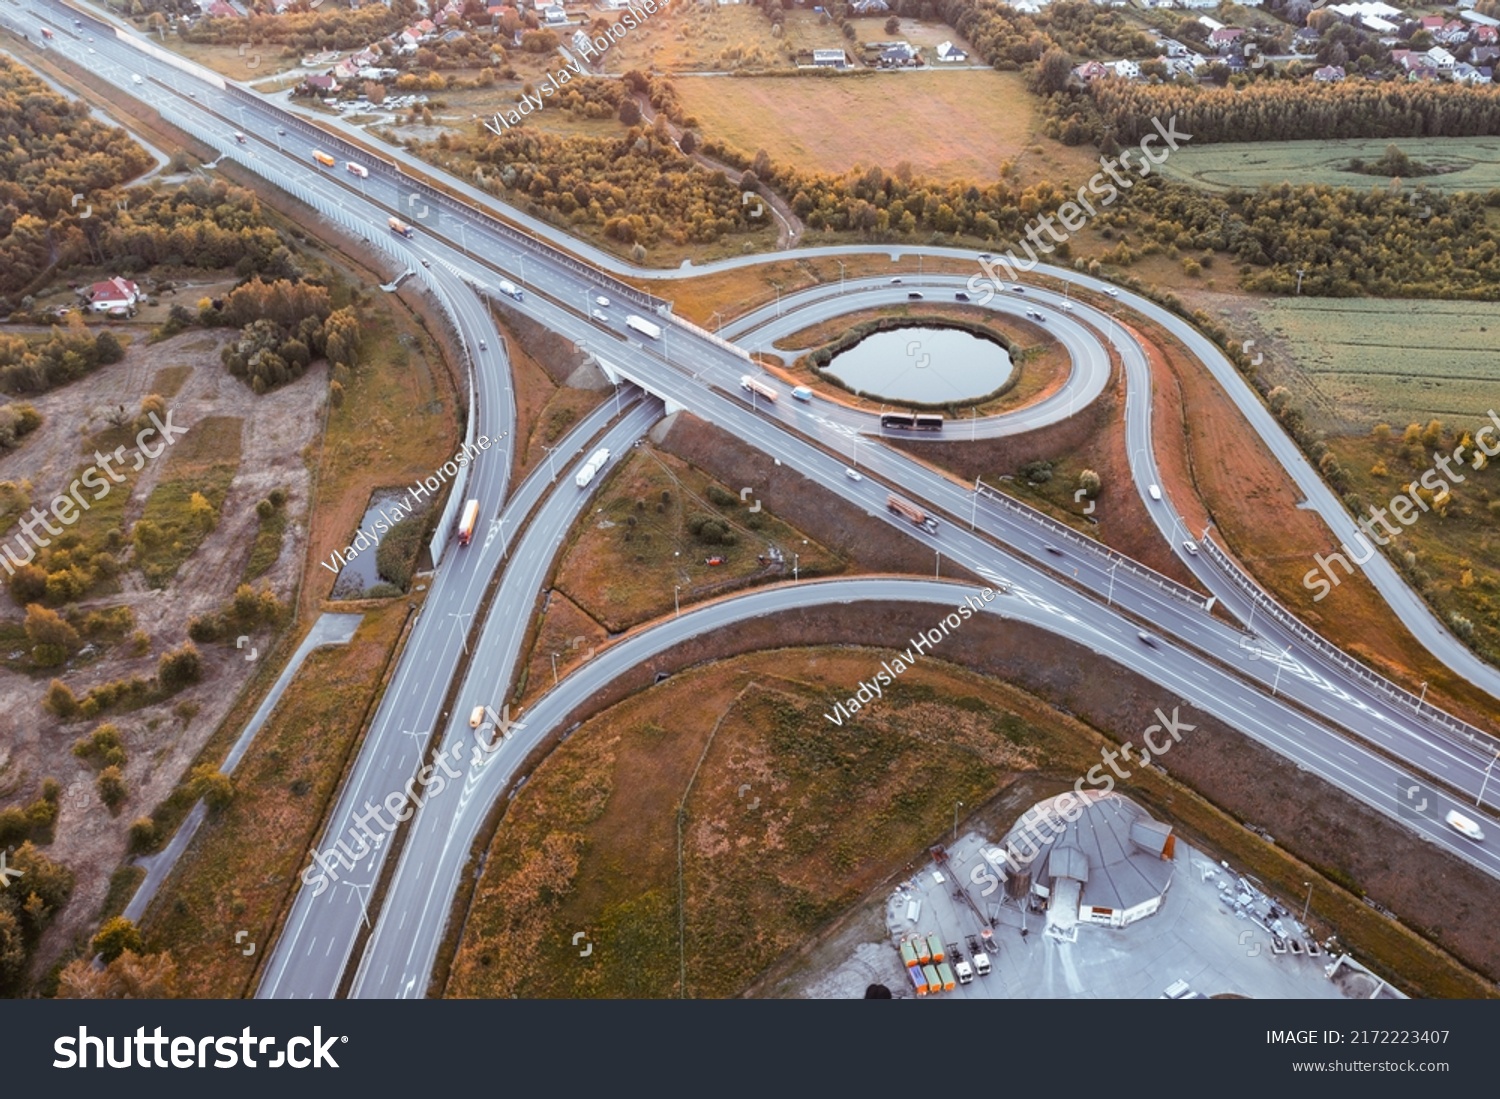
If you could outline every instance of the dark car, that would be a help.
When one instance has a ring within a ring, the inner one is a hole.
[[[964,292],[956,292],[954,296],[955,300],[961,302],[966,302],[970,301],[969,295]]]
[[[923,295],[919,292],[908,292],[908,300],[923,300]]]

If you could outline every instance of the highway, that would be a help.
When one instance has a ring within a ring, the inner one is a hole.
[[[1132,660],[1112,647],[1099,650],[1214,712],[1207,698],[1247,700],[1223,719],[1253,737],[1276,725],[1302,730],[1299,751],[1317,756],[1321,774],[1382,811],[1410,823],[1398,794],[1415,772],[1430,774],[1472,797],[1483,783],[1487,755],[1432,728],[1432,714],[1414,714],[1317,652],[1289,656],[1205,614],[1202,598],[1064,536],[1049,525],[875,443],[856,449],[861,422],[784,404],[753,406],[738,385],[745,358],[673,323],[650,346],[623,332],[624,302],[617,301],[602,324],[590,318],[593,293],[634,294],[539,246],[534,249],[454,204],[415,202],[402,180],[370,160],[370,179],[317,171],[306,158],[308,139],[284,113],[218,89],[100,37],[107,60],[85,63],[130,92],[130,72],[143,72],[148,90],[168,111],[217,111],[232,156],[234,128],[250,136],[243,160],[270,180],[314,189],[313,198],[382,233],[387,210],[402,211],[419,229],[413,242],[399,241],[435,285],[476,313],[468,341],[493,328],[462,284],[495,286],[501,276],[518,279],[528,292],[514,307],[591,351],[611,375],[638,380],[673,408],[687,408],[922,541],[938,555],[1017,586],[1007,606],[1025,604],[1081,638],[1091,629],[1135,644]],[[440,882],[457,879],[469,852],[463,837],[505,785],[486,778],[525,754],[525,739],[483,758],[462,799],[434,799],[417,812],[355,980],[355,995],[421,995],[452,894]],[[421,739],[434,724],[464,637],[457,616],[472,614],[503,549],[487,535],[485,549],[442,568],[330,826],[328,837],[345,836],[361,806],[404,787],[419,759],[404,732]],[[261,987],[261,995],[332,995],[347,965],[363,916],[361,882],[349,877],[317,898],[301,890]],[[533,610],[537,590],[506,570],[459,698],[489,700],[503,697],[519,653],[517,627]],[[1078,347],[1084,322],[1109,334],[1127,365],[1127,434],[1139,490],[1153,478],[1144,356],[1103,311],[1076,302],[1067,322],[1052,321]],[[549,495],[523,535],[528,570],[545,572],[554,545],[582,507],[577,495]],[[480,428],[505,418],[504,363],[479,354]],[[890,517],[883,506],[888,485],[937,510],[943,527],[935,537]],[[493,516],[504,498],[507,462],[480,459],[475,490]],[[1248,611],[1250,601],[1206,562],[1189,554],[1183,558],[1226,605]],[[1429,837],[1494,872],[1486,852],[1439,827]],[[1098,378],[1103,352],[1096,342],[1075,353],[1074,381]],[[1174,547],[1183,540],[1176,510],[1166,500],[1147,507]],[[566,679],[562,687],[581,692],[622,642]],[[904,300],[908,288],[861,287],[861,301]],[[468,734],[463,712],[450,716],[440,743],[448,747]],[[1401,769],[1338,729],[1354,732],[1410,763]],[[907,282],[948,292],[963,279],[903,276]],[[516,511],[528,489],[524,484],[503,514],[518,526],[538,501]],[[740,603],[758,593],[696,612],[733,621]],[[360,874],[365,885],[377,880],[385,847],[377,846]],[[1060,318],[1057,296],[1035,289],[1027,296]],[[540,703],[525,715],[527,738],[546,722]],[[842,474],[851,459],[868,475],[856,485]],[[575,457],[588,444],[579,427],[568,439]],[[614,431],[640,433],[634,409]],[[1264,741],[1303,763],[1287,742]],[[1144,623],[1157,635],[1153,645],[1138,640]],[[981,419],[971,431],[1002,430]],[[1149,303],[1121,294],[1144,314]],[[445,635],[436,618],[455,616]]]

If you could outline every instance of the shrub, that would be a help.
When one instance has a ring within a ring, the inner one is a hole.
[[[103,803],[113,812],[127,799],[128,791],[123,774],[118,766],[108,766],[100,772],[96,781],[96,787]]]

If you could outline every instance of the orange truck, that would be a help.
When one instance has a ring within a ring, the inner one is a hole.
[[[479,510],[479,503],[477,499],[472,499],[466,502],[459,524],[458,537],[460,545],[467,545],[471,542]]]

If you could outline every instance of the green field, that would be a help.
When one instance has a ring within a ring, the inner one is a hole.
[[[1262,184],[1326,184],[1365,189],[1389,186],[1389,178],[1346,171],[1348,163],[1357,156],[1368,162],[1378,160],[1391,143],[1415,160],[1441,170],[1438,174],[1403,180],[1404,186],[1447,191],[1483,191],[1500,186],[1500,137],[1264,142],[1183,147],[1158,170],[1169,177],[1214,190],[1257,187]]]
[[[1271,338],[1262,345],[1280,363],[1291,362],[1313,392],[1305,407],[1311,421],[1329,431],[1364,431],[1382,420],[1398,426],[1435,416],[1455,422],[1481,422],[1490,408],[1500,408],[1500,367],[1494,347],[1500,330],[1500,304],[1490,303],[1360,299],[1348,300],[1285,298],[1263,302],[1254,309],[1257,323]]]

